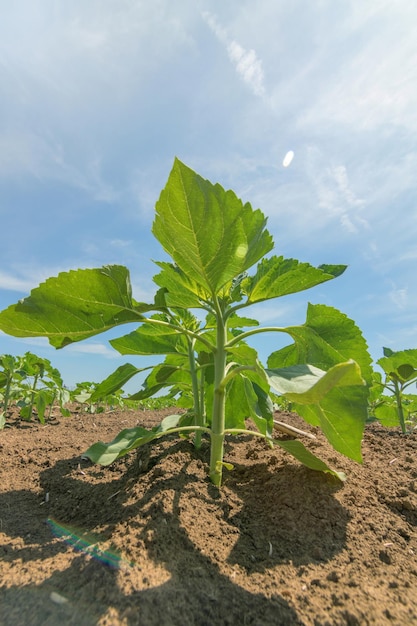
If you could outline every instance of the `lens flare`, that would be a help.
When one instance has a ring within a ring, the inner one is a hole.
[[[283,162],[283,167],[288,167],[291,163],[294,157],[294,151],[290,150],[292,151],[288,151],[285,156]]]
[[[77,529],[67,525],[63,525],[48,517],[47,523],[54,536],[62,540],[76,551],[90,556],[107,566],[111,568],[118,569],[128,566],[132,567],[133,563],[129,562],[116,553],[108,550],[102,550],[99,546],[99,541],[90,540]]]

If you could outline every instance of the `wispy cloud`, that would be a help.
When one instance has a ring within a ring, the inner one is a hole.
[[[202,13],[204,19],[218,39],[226,48],[229,58],[235,67],[237,72],[242,79],[249,87],[256,96],[265,96],[264,73],[261,60],[257,56],[255,50],[251,49],[247,50],[235,40],[230,38],[226,30],[221,26],[213,15],[207,12]]]
[[[331,34],[313,51],[311,64],[305,87],[314,77],[317,87],[312,91],[309,103],[299,118],[300,127],[328,127],[334,124],[354,128],[356,132],[372,131],[386,124],[417,130],[417,92],[415,88],[417,73],[417,45],[413,25],[417,18],[417,5],[412,2],[372,2],[372,8],[361,5],[359,9],[352,1],[344,19],[333,22]]]
[[[0,271],[0,289],[21,292],[25,292],[29,291],[35,286],[31,279],[19,277],[6,272]]]
[[[308,166],[307,170],[310,181],[316,192],[319,206],[324,212],[323,216],[326,221],[332,217],[338,217],[343,228],[350,233],[355,233],[369,228],[368,222],[360,213],[361,208],[365,205],[365,201],[357,196],[350,183],[347,168],[344,164],[333,165],[328,162],[317,148],[310,147],[308,151]]]
[[[108,345],[100,343],[85,343],[87,342],[81,344],[77,343],[71,344],[65,347],[67,352],[94,355],[112,359],[116,358],[120,358],[120,354],[115,350],[111,349]]]

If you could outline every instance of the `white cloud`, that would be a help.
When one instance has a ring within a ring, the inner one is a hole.
[[[0,289],[2,289],[20,292],[27,292],[31,290],[34,286],[33,281],[27,278],[24,278],[13,275],[6,272],[0,271]]]
[[[398,309],[403,310],[407,308],[409,300],[408,293],[408,288],[402,288],[392,285],[392,288],[389,293],[389,297],[394,304]]]
[[[112,247],[120,248],[124,248],[128,247],[132,244],[132,240],[114,239],[109,242]]]
[[[120,358],[120,354],[115,350],[111,349],[108,345],[100,343],[91,343],[86,342],[82,343],[77,343],[69,344],[65,349],[66,351],[74,353],[86,354],[105,357],[106,358]]]
[[[368,132],[387,124],[417,131],[417,92],[416,87],[417,45],[414,26],[417,19],[417,5],[413,1],[404,0],[394,3],[382,2],[359,6],[352,1],[344,19],[327,25],[331,34],[313,51],[311,66],[306,76],[299,75],[298,83],[303,92],[312,78],[316,81],[315,89],[310,91],[309,104],[299,116],[299,129],[344,125],[357,131]]]
[[[309,147],[307,169],[309,180],[316,192],[320,209],[323,209],[322,216],[324,222],[331,218],[338,217],[340,223],[345,230],[351,233],[356,233],[370,227],[367,221],[360,213],[361,209],[365,205],[365,201],[356,195],[349,181],[346,165],[331,165],[318,148]]]
[[[218,23],[216,18],[208,12],[203,12],[203,17],[220,42],[225,45],[229,57],[235,67],[237,72],[243,80],[250,88],[254,94],[261,97],[265,95],[264,76],[262,61],[258,58],[256,53],[253,49],[247,50],[236,41],[228,36],[227,31]]]
[[[262,67],[262,62],[258,59],[254,50],[247,51],[239,44],[235,41],[232,41],[227,47],[229,57],[235,65],[238,73],[253,91],[255,95],[263,96],[265,92],[264,83],[264,75]]]

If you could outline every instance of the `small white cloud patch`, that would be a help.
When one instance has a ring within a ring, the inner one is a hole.
[[[294,156],[294,151],[291,150],[287,152],[285,156],[282,164],[285,168],[289,166],[293,160]]]

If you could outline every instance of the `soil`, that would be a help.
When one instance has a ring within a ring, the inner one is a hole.
[[[364,465],[360,465],[334,452],[319,432],[316,441],[305,440],[305,445],[335,468],[348,474],[345,484],[333,477],[306,469],[279,448],[271,450],[263,441],[248,436],[227,441],[225,460],[235,465],[233,471],[225,470],[223,489],[219,491],[207,480],[208,443],[197,453],[188,440],[166,439],[134,452],[106,468],[82,459],[82,452],[97,440],[109,441],[123,428],[139,425],[151,426],[173,410],[155,412],[130,410],[97,414],[75,413],[69,418],[56,417],[45,425],[10,420],[0,436],[0,625],[64,626],[145,626],[286,625],[327,626],[402,625],[417,624],[417,433],[402,436],[397,429],[384,429],[374,424],[367,426],[363,444]],[[306,425],[290,413],[278,418],[306,429]]]

